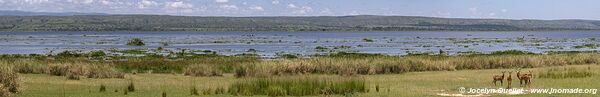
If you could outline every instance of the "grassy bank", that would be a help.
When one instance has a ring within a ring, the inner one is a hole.
[[[18,80],[9,80],[18,78],[17,73],[28,75],[33,74],[45,74],[40,76],[65,76],[54,80],[63,84],[90,81],[95,81],[99,83],[88,83],[84,85],[99,85],[105,88],[101,91],[115,92],[128,95],[136,93],[139,89],[131,89],[143,87],[142,91],[149,90],[162,93],[169,93],[170,89],[158,80],[168,81],[176,79],[175,83],[185,82],[189,85],[195,86],[197,78],[220,80],[228,79],[219,85],[208,87],[189,87],[186,94],[205,95],[238,95],[245,96],[260,95],[283,96],[348,95],[370,91],[364,87],[371,87],[369,80],[352,79],[351,77],[362,76],[366,77],[383,76],[390,74],[412,74],[420,72],[447,72],[489,69],[496,69],[515,70],[519,68],[541,68],[579,65],[600,64],[600,54],[592,52],[580,53],[563,53],[537,54],[515,51],[505,51],[488,54],[476,54],[452,56],[440,55],[416,54],[401,56],[390,56],[375,54],[341,53],[322,55],[315,55],[308,58],[286,57],[271,59],[262,59],[252,55],[243,55],[227,56],[211,54],[183,54],[162,56],[158,55],[134,56],[98,56],[99,54],[62,53],[50,56],[36,55],[1,55],[0,66],[5,69],[2,73],[3,92],[7,94],[19,93],[12,90],[31,89],[27,87],[18,87]],[[563,68],[538,70],[535,75],[542,79],[550,79],[595,78],[596,71],[590,67],[586,68],[569,69]],[[300,76],[311,77],[316,75],[339,79],[301,78],[284,78],[290,76]],[[379,88],[388,86],[375,83],[376,91],[392,91]],[[478,77],[488,78],[499,73],[497,72],[490,72]],[[173,79],[158,79],[154,77],[147,77],[158,75]],[[154,84],[139,84],[149,80],[156,80]],[[62,92],[70,92],[67,85]],[[74,89],[91,88],[78,86]],[[102,80],[111,80],[115,82],[102,82]],[[416,77],[413,79],[420,79],[429,77]],[[181,75],[194,77],[181,77]],[[91,92],[97,90],[87,89]],[[450,88],[448,87],[435,87],[439,88]],[[252,90],[264,90],[262,91],[250,91]]]
[[[16,94],[17,97],[38,97],[42,96],[61,97],[122,97],[154,97],[161,96],[164,91],[169,97],[197,97],[201,96],[206,97],[220,97],[235,96],[227,92],[219,94],[215,93],[217,88],[223,88],[225,92],[231,90],[231,86],[237,83],[251,81],[246,83],[253,83],[254,78],[246,79],[235,78],[232,74],[225,74],[221,77],[192,77],[180,75],[164,74],[145,74],[127,75],[126,79],[95,79],[83,78],[80,80],[68,80],[63,77],[40,74],[19,74],[23,85],[20,93]],[[490,69],[486,70],[474,70],[440,71],[412,72],[401,74],[363,75],[356,76],[364,79],[366,86],[366,92],[355,93],[347,96],[370,97],[389,97],[393,96],[408,97],[433,96],[437,96],[442,93],[447,93],[451,94],[458,93],[458,87],[477,88],[499,88],[507,86],[494,86],[491,82],[491,77],[503,71],[510,71],[515,69]],[[589,77],[556,79],[535,77],[532,81],[532,85],[525,89],[534,88],[598,88],[600,85],[595,80],[600,78],[600,66],[596,65],[574,65],[570,66],[557,66],[561,68],[575,68],[580,69],[589,68],[594,75]],[[508,95],[506,94],[488,94],[495,97],[538,97],[542,96],[546,97],[550,96],[561,97],[565,96],[570,97],[576,96],[581,97],[598,96],[591,94],[527,94]],[[340,76],[334,75],[313,75],[302,75],[278,77],[273,78],[301,78],[305,77],[328,78],[340,78]],[[546,68],[542,68],[522,69],[527,71],[532,70],[535,76],[544,71],[556,67],[550,67]],[[130,82],[135,83],[135,91],[125,95],[124,92]],[[196,87],[200,95],[193,95],[190,91],[190,87]],[[518,80],[513,80],[513,87],[520,88],[518,84]],[[107,90],[103,92],[99,90],[102,84]],[[264,97],[268,95],[262,95],[256,94],[252,96]],[[334,97],[340,97],[345,95],[331,95]],[[210,90],[213,93],[203,93]],[[237,95],[243,97],[245,96]]]

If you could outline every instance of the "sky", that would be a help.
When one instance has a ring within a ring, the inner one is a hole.
[[[444,17],[449,18],[489,18],[512,19],[587,19],[600,20],[600,0],[0,0],[0,10],[15,10],[41,12],[72,12],[95,13],[124,14],[147,14],[170,15],[201,16],[233,16],[237,17],[254,16],[335,16],[360,15],[412,16]]]

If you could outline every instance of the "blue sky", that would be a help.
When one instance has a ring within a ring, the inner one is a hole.
[[[202,16],[332,16],[355,15],[384,15],[415,16],[445,17],[456,18],[492,18],[515,19],[589,19],[600,20],[600,0],[0,0],[0,10],[17,10],[43,12],[88,12],[122,14],[150,14],[173,15]]]

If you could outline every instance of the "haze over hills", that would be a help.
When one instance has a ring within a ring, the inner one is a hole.
[[[67,16],[84,15],[109,15],[111,14],[99,13],[87,13],[69,12],[31,12],[27,11],[11,10],[0,10],[0,16]]]
[[[212,17],[190,16],[139,15],[115,15],[96,13],[46,13],[15,11],[0,11],[0,31],[16,31],[20,32],[25,31],[198,31],[202,32],[219,31],[437,31],[441,30],[458,31],[527,31],[550,30],[600,30],[600,21],[594,20],[521,20],[499,19],[473,19],[451,18],[420,17],[416,16],[379,16],[369,15],[347,16],[310,16],[294,17],[290,16],[272,17]]]

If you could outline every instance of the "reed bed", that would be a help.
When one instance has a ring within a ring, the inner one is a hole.
[[[283,96],[296,96],[319,95],[327,95],[356,93],[361,92],[368,92],[367,87],[364,79],[352,77],[348,78],[331,78],[309,77],[285,77],[279,78],[272,77],[268,78],[260,78],[244,79],[236,82],[232,84],[229,88],[229,92],[233,95],[242,95],[246,96],[253,95]]]

